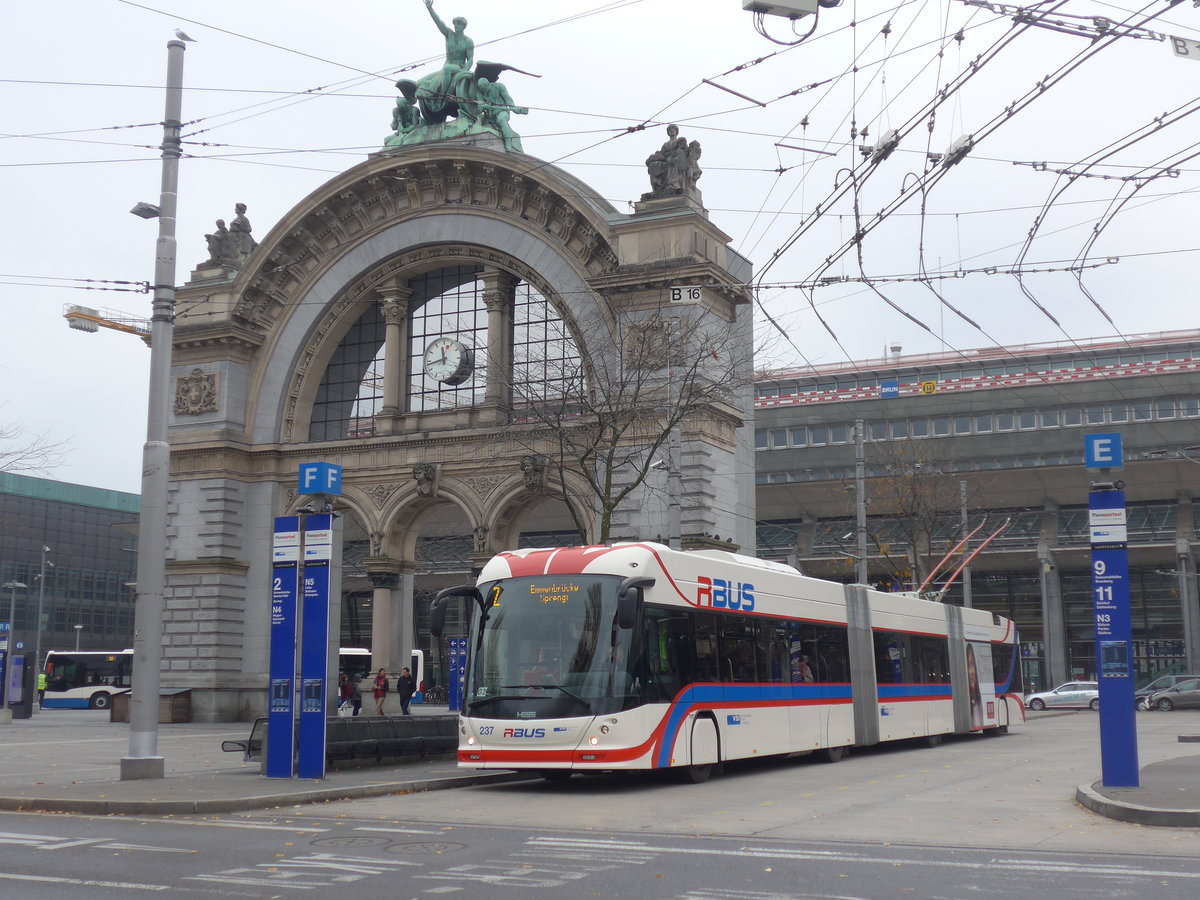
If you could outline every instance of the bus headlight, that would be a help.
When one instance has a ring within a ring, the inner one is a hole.
[[[467,741],[466,742],[468,746],[473,746],[476,742],[476,738],[472,735],[467,737]]]
[[[599,738],[594,736],[590,738],[590,744],[594,746],[598,744],[599,742]]]

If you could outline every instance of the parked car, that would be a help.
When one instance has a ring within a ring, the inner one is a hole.
[[[1167,689],[1179,683],[1199,678],[1197,675],[1161,675],[1135,691],[1135,702],[1137,710],[1144,710],[1152,708],[1148,704],[1148,699],[1154,694]]]
[[[1193,677],[1192,679],[1180,682],[1166,689],[1151,695],[1147,700],[1148,708],[1168,711],[1178,708],[1200,708],[1200,678]]]
[[[1025,701],[1028,708],[1034,710],[1043,710],[1049,708],[1089,708],[1095,710],[1099,710],[1099,684],[1094,681],[1076,681],[1063,684],[1049,691],[1026,694]]]

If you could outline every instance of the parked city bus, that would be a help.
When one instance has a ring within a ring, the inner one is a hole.
[[[947,734],[999,733],[1024,720],[1015,626],[1003,617],[920,598],[805,577],[792,567],[717,550],[679,552],[654,542],[503,552],[485,564],[476,584],[445,589],[433,600],[432,631],[440,636],[448,602],[466,597],[471,611],[458,752],[460,768],[529,769],[556,780],[581,771],[674,769],[698,783],[725,760],[813,752],[835,762],[851,747],[918,737],[933,746]]]
[[[48,651],[45,661],[46,689],[40,705],[44,708],[78,708],[107,709],[111,704],[112,694],[130,689],[134,650],[129,649],[120,651]]]
[[[365,684],[368,693],[375,673],[372,667],[371,650],[363,648],[350,648],[344,647],[339,649],[339,673]],[[425,677],[424,654],[422,650],[414,649],[412,653],[411,671],[414,678],[414,683],[419,687]],[[399,669],[388,673],[393,682],[399,674]]]

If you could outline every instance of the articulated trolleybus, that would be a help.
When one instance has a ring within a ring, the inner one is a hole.
[[[460,768],[534,769],[548,778],[566,778],[574,771],[678,769],[683,776],[702,782],[723,761],[770,755],[815,752],[834,762],[850,747],[919,737],[934,746],[946,733],[999,733],[1024,720],[1014,625],[987,612],[801,576],[793,567],[715,550],[680,552],[652,542],[500,553],[484,566],[477,583],[441,591],[432,607],[432,631],[440,636],[449,600],[468,597],[472,612],[458,754]]]

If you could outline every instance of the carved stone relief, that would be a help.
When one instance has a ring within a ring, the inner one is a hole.
[[[188,375],[177,378],[174,403],[174,414],[179,415],[197,415],[218,410],[217,395],[217,372],[206,373],[197,367]]]

